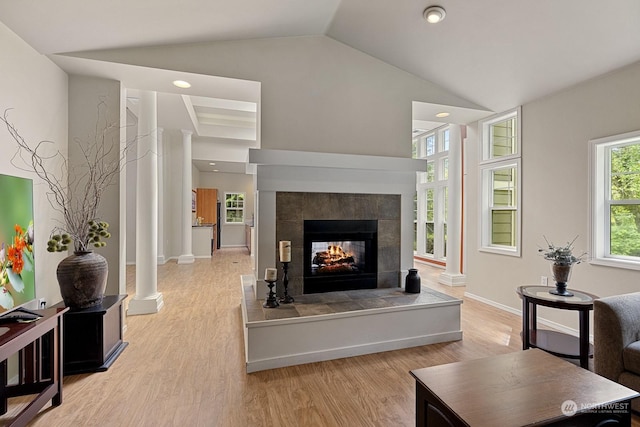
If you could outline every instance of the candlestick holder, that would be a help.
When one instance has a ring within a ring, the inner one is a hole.
[[[288,292],[288,266],[289,262],[283,262],[283,278],[284,292],[284,296],[280,298],[279,302],[284,304],[288,304],[294,302],[294,298],[289,295]]]
[[[274,285],[276,281],[270,281],[264,280],[267,282],[269,289],[269,293],[268,291],[267,297],[263,305],[264,308],[277,308],[279,305],[278,301],[277,301],[275,292],[273,290]]]

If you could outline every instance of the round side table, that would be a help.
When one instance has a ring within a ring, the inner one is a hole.
[[[574,289],[569,290],[575,295],[569,297],[550,294],[548,286],[524,285],[517,288],[517,292],[523,303],[523,329],[522,333],[523,349],[534,347],[539,348],[560,357],[580,360],[580,364],[582,368],[588,369],[588,359],[593,353],[593,348],[589,342],[589,313],[593,308],[593,300],[599,298],[595,295]],[[579,337],[572,336],[564,333],[537,328],[537,305],[564,310],[573,310],[579,312]]]

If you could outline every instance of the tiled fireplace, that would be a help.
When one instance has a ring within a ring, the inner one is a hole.
[[[292,260],[289,267],[289,293],[293,295],[349,289],[370,288],[387,288],[400,286],[400,256],[401,196],[390,194],[365,194],[298,192],[276,192],[276,241],[287,240],[292,242]],[[282,277],[282,266],[279,264],[279,277]],[[305,247],[305,227],[307,231],[307,239]],[[328,230],[322,237],[320,230]]]

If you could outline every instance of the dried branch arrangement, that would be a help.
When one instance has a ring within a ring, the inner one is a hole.
[[[94,132],[88,141],[74,140],[84,161],[72,164],[59,150],[51,149],[53,141],[41,141],[34,145],[28,144],[8,118],[8,109],[0,119],[17,145],[17,151],[11,159],[11,163],[18,169],[34,172],[49,188],[47,196],[52,207],[63,214],[64,223],[53,229],[47,246],[50,252],[69,250],[68,246],[73,240],[75,252],[89,251],[93,247],[101,247],[106,245],[104,239],[109,238],[108,223],[99,220],[99,208],[105,191],[114,181],[124,164],[125,152],[120,152],[119,139],[118,126],[108,121],[106,115],[107,104],[101,99],[97,106],[97,118]]]

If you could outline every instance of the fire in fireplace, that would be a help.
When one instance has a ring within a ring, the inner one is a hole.
[[[354,242],[348,241],[346,242],[312,242],[312,252],[313,256],[312,263],[312,275],[319,274],[340,274],[359,273],[361,266],[361,260],[364,253],[364,241],[358,241]],[[345,247],[348,251],[344,250]]]
[[[303,288],[303,293],[313,293],[355,289],[368,289],[377,287],[377,220],[304,220],[304,242],[305,270]]]

